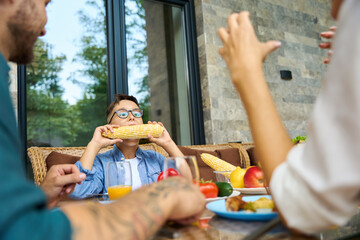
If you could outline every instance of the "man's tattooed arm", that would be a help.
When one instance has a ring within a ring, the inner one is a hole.
[[[67,205],[62,209],[69,219],[72,225],[74,239],[120,239],[146,239],[155,234],[167,219],[182,221],[197,216],[204,210],[205,200],[203,196],[199,191],[197,187],[189,183],[185,179],[178,177],[173,177],[140,189],[122,198],[118,201],[114,203],[105,205],[93,202],[87,202],[84,204],[79,204]]]

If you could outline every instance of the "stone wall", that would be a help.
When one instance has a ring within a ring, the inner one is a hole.
[[[148,71],[150,94],[150,100],[151,108],[150,119],[153,121],[161,121],[167,129],[171,129],[170,108],[169,90],[168,71],[166,59],[167,60],[164,24],[164,6],[161,4],[155,4],[152,2],[144,1],[146,25],[147,42],[148,50],[148,57],[149,67]]]
[[[227,17],[232,13],[246,10],[250,12],[252,21],[257,35],[261,41],[278,40],[282,42],[282,47],[268,57],[264,64],[264,72],[272,95],[279,112],[291,137],[306,134],[307,122],[320,89],[322,76],[326,67],[322,62],[326,52],[317,48],[321,40],[319,33],[328,29],[333,23],[330,17],[331,0],[301,0],[297,1],[279,0],[195,0],[201,82],[203,103],[206,143],[219,143],[240,141],[245,142],[252,141],[246,114],[237,94],[232,85],[225,63],[217,53],[218,49],[222,44],[217,35],[217,29],[226,25]],[[285,81],[280,78],[280,70],[291,70],[293,79],[290,81]]]

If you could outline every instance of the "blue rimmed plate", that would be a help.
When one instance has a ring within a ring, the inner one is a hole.
[[[274,218],[278,215],[276,212],[264,213],[251,212],[243,211],[234,212],[230,212],[226,210],[225,201],[223,198],[222,200],[214,201],[207,204],[207,208],[212,211],[218,215],[222,217],[233,219],[241,220],[254,221],[266,221],[270,220]],[[265,197],[271,199],[271,196],[267,195],[261,195],[257,196],[246,196],[242,197],[243,201],[254,201],[262,197]]]
[[[237,191],[234,190],[232,194],[230,196],[222,197],[212,198],[208,198],[207,197],[206,202],[210,202],[222,199],[226,199],[227,198],[237,196],[241,194],[239,193],[241,192]]]

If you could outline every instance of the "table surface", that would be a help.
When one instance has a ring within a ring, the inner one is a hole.
[[[183,226],[173,223],[168,223],[160,229],[156,235],[151,238],[154,240],[166,240],[170,239],[183,240],[232,240],[245,239],[259,228],[264,226],[269,221],[246,221],[229,219],[223,218],[206,209],[202,215],[199,222],[193,224],[188,226]],[[307,236],[294,233],[290,231],[283,225],[281,223],[260,237],[254,238],[253,239],[273,240],[274,239],[294,239],[298,240],[303,239],[324,239],[328,240],[335,239],[360,239],[360,206],[349,222],[345,226],[332,228],[317,234],[314,236]],[[99,201],[107,200],[107,198],[99,197],[93,197],[91,201]]]
[[[220,239],[233,240],[244,239],[260,227],[264,226],[268,222],[253,222],[222,218],[207,209],[205,211],[201,218],[200,222],[208,221],[208,226],[206,227],[202,226],[202,224],[194,224],[190,226],[182,226],[171,223],[167,223],[158,233],[153,239],[156,240],[175,239],[193,240],[211,240]],[[308,236],[292,233],[283,225],[281,223],[262,236],[253,239],[265,239],[263,240],[272,239],[355,239],[350,236],[356,235],[358,240],[360,238],[360,210],[359,208],[349,223],[342,227],[334,227],[313,236]]]

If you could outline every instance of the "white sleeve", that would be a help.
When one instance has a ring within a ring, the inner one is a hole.
[[[360,201],[360,28],[360,0],[348,0],[343,3],[340,13],[337,32],[333,43],[334,54],[325,76],[323,88],[315,105],[314,111],[309,125],[307,143],[294,147],[289,153],[285,162],[278,167],[273,173],[270,185],[275,202],[289,226],[307,233],[313,233],[335,225],[343,225],[355,214]]]

